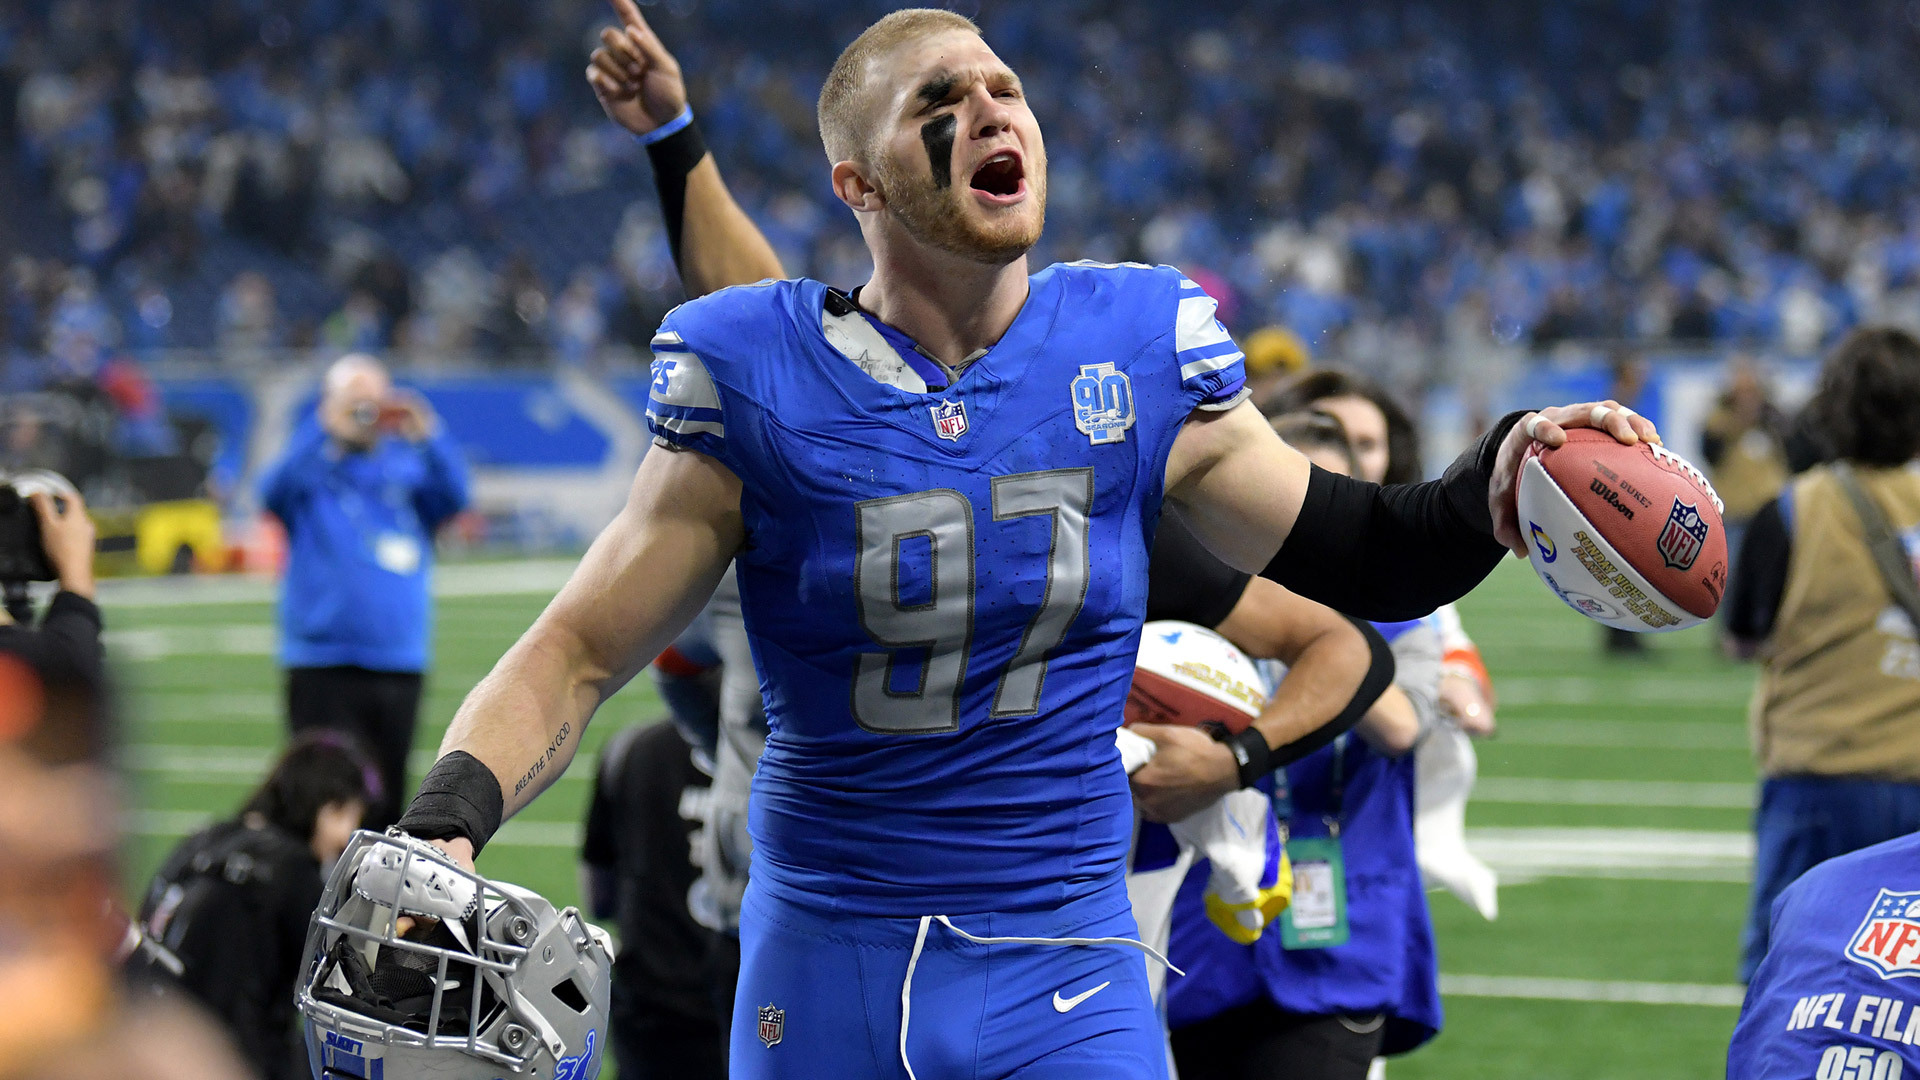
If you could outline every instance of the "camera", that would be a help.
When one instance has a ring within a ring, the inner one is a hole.
[[[55,580],[59,576],[45,553],[37,514],[27,499],[34,494],[46,494],[54,499],[57,507],[64,509],[65,500],[76,493],[72,484],[59,474],[41,469],[10,474],[0,474],[0,584]]]

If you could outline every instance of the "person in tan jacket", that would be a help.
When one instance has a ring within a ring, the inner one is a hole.
[[[1826,461],[1799,476],[1755,514],[1736,561],[1723,610],[1729,646],[1737,655],[1757,657],[1763,665],[1751,706],[1753,740],[1763,781],[1755,822],[1757,844],[1751,911],[1743,943],[1743,982],[1766,954],[1770,911],[1779,892],[1816,863],[1920,829],[1920,636],[1873,559],[1863,522],[1844,485],[1850,475],[1885,518],[1903,548],[1908,573],[1920,568],[1920,342],[1903,329],[1859,329],[1841,342],[1825,364],[1807,416],[1826,448]]]

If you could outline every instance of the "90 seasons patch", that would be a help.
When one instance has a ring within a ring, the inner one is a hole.
[[[1081,365],[1078,377],[1072,380],[1070,388],[1072,406],[1077,429],[1088,437],[1092,446],[1124,441],[1126,431],[1135,424],[1135,412],[1129,375],[1116,370],[1113,362]]]

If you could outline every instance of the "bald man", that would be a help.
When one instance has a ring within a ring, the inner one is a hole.
[[[267,473],[261,485],[261,503],[287,527],[289,559],[279,607],[281,661],[285,668],[288,718],[293,731],[321,727],[345,732],[361,740],[381,767],[383,784],[365,824],[382,830],[397,817],[429,654],[431,615],[429,586],[435,532],[469,502],[466,467],[426,401],[414,392],[394,388],[386,369],[371,357],[354,353],[329,367],[317,412],[293,434],[282,457]]]

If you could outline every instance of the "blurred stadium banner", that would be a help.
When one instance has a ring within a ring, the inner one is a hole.
[[[88,494],[110,548],[100,569],[114,575],[277,568],[285,545],[277,525],[258,508],[256,483],[299,425],[312,421],[322,363],[310,354],[284,354],[274,362],[225,367],[204,353],[153,364],[146,373],[162,411],[144,452],[88,436],[98,425],[87,403],[49,394],[21,395],[0,412],[0,423],[16,441],[28,435],[45,443],[50,467],[70,472]],[[651,376],[634,364],[600,373],[579,369],[398,369],[397,380],[425,395],[473,467],[475,503],[442,538],[449,547],[515,554],[579,551],[618,510],[649,440],[644,417]],[[1648,358],[1625,371],[1600,348],[1537,355],[1488,367],[1489,378],[1468,385],[1433,385],[1416,404],[1425,432],[1424,460],[1435,474],[1489,421],[1514,406],[1621,396],[1660,425],[1670,446],[1697,455],[1703,424],[1725,385],[1729,352],[1640,353]],[[1810,391],[1814,368],[1811,360],[1768,362],[1777,401],[1790,408]]]

